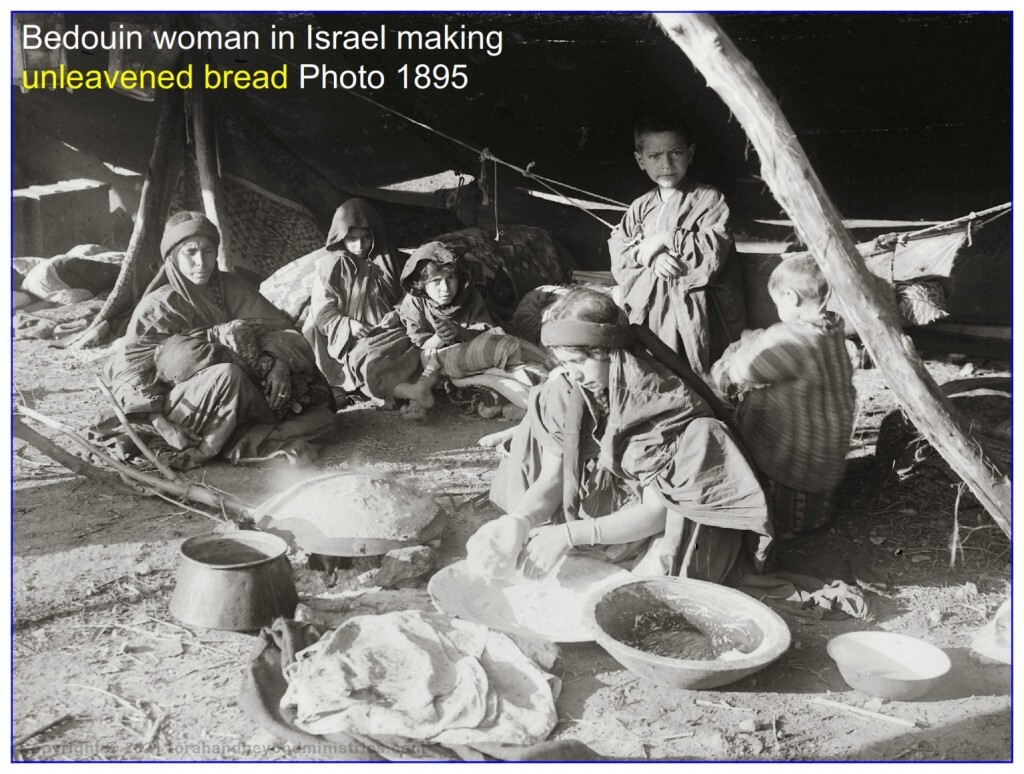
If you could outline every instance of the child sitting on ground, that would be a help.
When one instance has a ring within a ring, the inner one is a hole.
[[[434,401],[432,391],[443,375],[456,379],[489,372],[494,377],[490,386],[523,409],[529,386],[547,373],[547,356],[541,348],[504,333],[489,311],[483,298],[472,282],[468,269],[447,246],[440,242],[430,242],[417,249],[410,257],[403,270],[401,284],[408,294],[400,306],[399,313],[409,338],[420,351],[420,362],[423,370],[418,379],[395,385],[393,396],[410,401],[402,413],[408,419],[422,421]],[[526,371],[527,378],[515,379],[507,373],[513,370]]]
[[[372,205],[363,199],[349,199],[336,210],[325,247],[315,253],[309,315],[303,327],[303,333],[314,349],[317,365],[338,394],[357,394],[363,385],[353,352],[361,340],[382,321],[401,297],[398,276],[399,255],[386,237],[382,220]]]
[[[694,181],[688,174],[696,150],[689,127],[681,115],[666,114],[642,119],[634,129],[635,159],[657,187],[634,201],[609,240],[611,268],[621,294],[620,302],[632,323],[646,325],[706,380],[712,363],[743,330],[745,317],[738,263],[730,259],[734,243],[728,227],[729,209],[722,194],[711,186]]]
[[[852,380],[853,368],[846,347],[842,317],[824,310],[830,288],[812,257],[800,256],[784,260],[770,275],[768,289],[781,321],[765,330],[745,332],[741,340],[730,347],[711,371],[714,382],[723,392],[738,393],[739,405],[735,417],[739,431],[757,467],[767,476],[766,487],[780,538],[831,524],[831,496],[843,477],[854,418],[856,396]]]

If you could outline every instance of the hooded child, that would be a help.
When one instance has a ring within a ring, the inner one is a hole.
[[[398,279],[399,255],[387,239],[380,216],[366,200],[356,198],[345,201],[335,213],[322,257],[317,260],[312,290],[310,312],[302,331],[313,347],[318,365],[333,387],[346,393],[356,392],[362,385],[360,374],[351,360],[352,351],[358,342],[374,329],[398,302],[402,294]]]
[[[402,412],[407,418],[420,421],[434,402],[432,391],[443,376],[458,379],[489,372],[494,378],[489,385],[514,403],[524,408],[529,385],[511,375],[512,370],[534,369],[546,374],[548,358],[541,348],[505,334],[489,310],[484,299],[473,283],[468,268],[445,243],[435,241],[423,245],[412,254],[402,272],[402,285],[407,294],[400,307],[399,314],[409,339],[420,351],[421,374],[416,380],[399,383],[394,387],[393,396],[410,401]]]

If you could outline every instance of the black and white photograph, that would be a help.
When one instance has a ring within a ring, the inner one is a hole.
[[[907,763],[1013,762],[1011,491],[1014,16],[1008,3],[975,9],[835,11],[594,6],[595,10],[516,10],[499,8],[360,9],[11,11],[11,292],[10,761],[15,762],[320,762]]]

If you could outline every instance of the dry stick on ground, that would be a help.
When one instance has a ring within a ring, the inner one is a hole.
[[[145,716],[145,711],[132,702],[118,695],[104,689],[79,683],[67,683],[68,687],[76,687],[94,691],[105,695],[113,699],[117,702],[128,708]]]
[[[824,706],[844,710],[851,713],[874,719],[881,720],[905,727],[917,728],[918,727],[927,727],[926,723],[916,721],[892,716],[855,706],[822,698],[813,698],[809,701]]]
[[[78,474],[120,490],[127,486],[117,477],[106,471],[96,467],[82,459],[68,452],[25,424],[18,416],[13,418],[13,431],[14,437],[24,441],[65,467]],[[132,494],[139,494],[139,491],[132,490]]]
[[[153,490],[152,494],[157,497],[177,505],[186,511],[198,514],[210,519],[219,523],[233,523],[228,516],[224,513],[222,507],[222,517],[217,516],[181,503],[174,499],[160,492]]]
[[[31,739],[45,732],[54,727],[74,718],[75,714],[67,713],[50,722],[43,725],[31,731],[16,738],[13,742],[12,748],[17,748],[23,745]]]
[[[185,481],[169,481],[137,470],[117,460],[83,438],[76,432],[62,423],[24,406],[18,406],[19,412],[48,426],[58,430],[110,468],[149,489],[160,491],[207,505],[230,511],[251,520],[251,506],[230,495],[217,496],[204,487]]]
[[[174,481],[179,480],[180,476],[169,468],[166,464],[159,460],[153,451],[149,448],[138,434],[113,393],[103,380],[97,376],[96,381],[101,390],[111,402],[114,411],[126,432],[141,452],[157,469],[166,479]]]
[[[969,429],[925,368],[908,337],[903,336],[896,310],[882,299],[865,264],[776,100],[750,63],[709,14],[658,14],[656,19],[738,119],[761,159],[761,176],[790,217],[856,329],[908,417],[972,491],[1006,535],[1010,535],[1010,488],[1007,473]]]

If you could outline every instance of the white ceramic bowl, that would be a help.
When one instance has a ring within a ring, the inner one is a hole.
[[[924,641],[900,634],[881,631],[861,631],[840,635],[830,640],[826,651],[835,661],[844,679],[851,687],[877,697],[894,700],[911,700],[924,696],[951,667],[950,659],[942,650]]]

